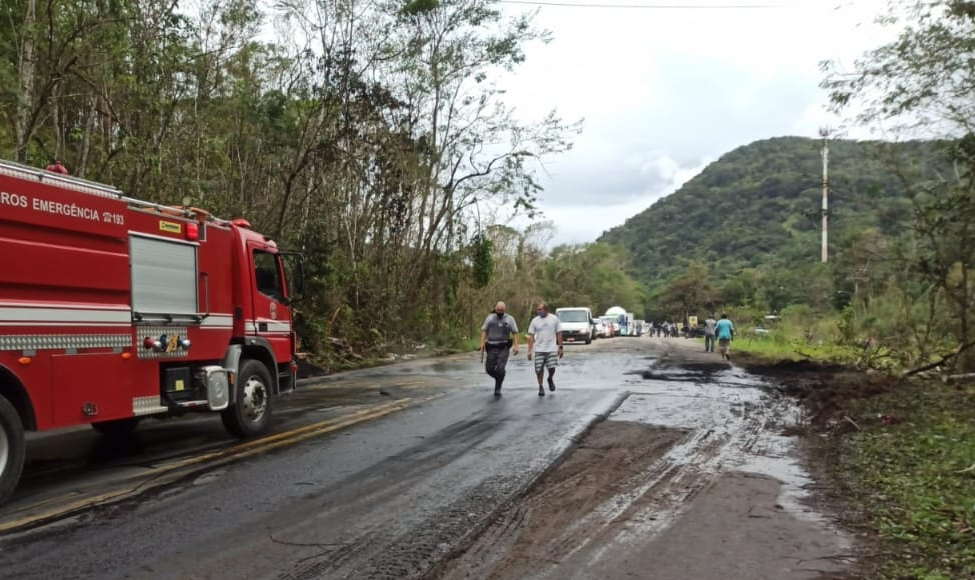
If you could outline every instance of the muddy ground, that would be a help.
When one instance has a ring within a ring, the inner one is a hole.
[[[654,340],[653,348],[659,364],[640,374],[657,389],[630,396],[636,407],[595,425],[567,458],[501,514],[471,545],[464,546],[429,578],[439,580],[603,579],[646,578],[661,580],[761,579],[792,580],[842,576],[852,569],[854,545],[850,537],[835,525],[834,504],[812,491],[820,484],[803,475],[802,458],[793,455],[798,422],[783,417],[793,412],[792,396],[803,394],[819,381],[830,380],[840,369],[809,368],[805,365],[768,367],[759,371],[783,381],[755,396],[744,384],[719,384],[735,376],[729,364],[702,350],[696,341]],[[695,409],[699,423],[668,422],[665,415],[681,416],[681,409]],[[627,421],[649,405],[661,408],[646,421]],[[713,387],[701,387],[701,381],[719,383]]]
[[[856,497],[858,493],[848,487],[848,474],[843,474],[839,447],[845,435],[864,428],[849,416],[855,414],[853,410],[865,400],[886,394],[906,386],[904,382],[889,375],[864,371],[838,365],[810,360],[793,360],[770,363],[766,360],[739,355],[735,362],[752,373],[766,377],[773,383],[775,392],[798,402],[804,414],[803,420],[784,432],[796,436],[804,467],[811,473],[816,482],[809,500],[821,510],[832,514],[837,525],[844,529],[855,546],[855,557],[843,571],[825,576],[831,580],[872,580],[890,557],[889,547],[880,538],[870,515]]]

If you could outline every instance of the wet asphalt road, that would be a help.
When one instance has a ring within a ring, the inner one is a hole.
[[[516,497],[560,457],[593,421],[618,407],[629,388],[645,380],[641,373],[652,365],[651,339],[618,338],[569,347],[557,375],[558,391],[538,398],[534,376],[523,351],[511,360],[503,398],[493,399],[491,380],[484,375],[475,353],[438,361],[417,361],[330,377],[321,386],[298,393],[278,417],[279,432],[310,418],[338,412],[344,399],[350,406],[362,403],[356,396],[411,397],[414,403],[406,409],[369,422],[214,468],[203,466],[175,484],[149,488],[139,496],[81,512],[69,518],[0,536],[0,579],[189,578],[405,578],[424,571],[480,529],[490,516]],[[227,444],[218,421],[211,417],[187,420],[193,435],[175,440],[173,454]],[[111,472],[114,463],[139,464],[142,453],[162,455],[168,440],[164,433],[181,429],[180,422],[151,430],[145,449],[113,455],[99,466]],[[54,458],[51,473],[59,474],[58,464],[71,461]],[[55,475],[63,486],[71,487],[70,478]],[[91,455],[79,463],[91,465]]]

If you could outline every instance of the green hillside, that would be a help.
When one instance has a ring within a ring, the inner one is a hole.
[[[821,140],[795,137],[782,137],[755,142],[727,153],[674,193],[605,233],[597,241],[619,244],[631,250],[633,274],[653,289],[682,272],[692,260],[708,264],[715,279],[721,279],[750,267],[788,266],[820,261],[820,230],[822,190]],[[884,143],[835,140],[830,141],[829,167],[830,183],[830,253],[841,251],[850,236],[868,227],[877,227],[885,234],[896,234],[909,216],[909,206],[890,159],[912,160],[899,165],[901,171],[929,173],[941,157],[937,142]]]

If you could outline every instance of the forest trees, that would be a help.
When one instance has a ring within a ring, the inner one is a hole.
[[[629,276],[630,257],[621,247],[603,243],[596,243],[586,245],[560,246],[553,249],[540,276],[542,282],[540,288],[541,295],[555,308],[570,306],[590,306],[594,312],[601,313],[613,306],[621,306],[642,316],[644,312],[645,291],[642,285]]]
[[[692,262],[687,267],[684,272],[669,282],[656,297],[656,307],[669,318],[678,317],[677,321],[684,322],[692,315],[698,316],[703,320],[705,315],[713,313],[719,301],[718,291],[712,285],[706,264],[702,262]]]
[[[829,75],[824,82],[836,110],[861,107],[856,120],[866,124],[889,122],[905,135],[959,138],[944,148],[945,160],[954,170],[929,179],[917,174],[911,161],[892,154],[889,163],[904,185],[914,213],[909,238],[900,254],[912,279],[899,284],[900,289],[913,293],[906,300],[936,305],[943,316],[926,316],[921,323],[947,330],[954,339],[955,361],[966,372],[975,368],[975,301],[975,132],[975,73],[970,64],[975,54],[975,9],[970,1],[952,0],[928,3],[898,2],[886,22],[903,26],[895,41],[870,51],[856,63],[852,73],[831,62],[824,66]]]
[[[524,44],[545,38],[526,15],[508,15],[490,0],[444,0],[438,1],[280,0],[269,14],[254,0],[206,0],[189,7],[163,0],[81,0],[71,3],[36,0],[11,0],[0,5],[0,156],[43,168],[51,157],[63,157],[72,174],[115,184],[131,195],[167,204],[191,203],[226,218],[244,215],[258,229],[307,254],[308,294],[298,307],[304,348],[324,354],[336,338],[369,352],[398,339],[430,341],[431,336],[462,335],[469,308],[463,301],[486,292],[492,275],[473,277],[470,247],[483,243],[492,225],[535,210],[537,160],[566,150],[577,125],[566,124],[553,114],[531,122],[515,118],[495,83],[524,60]],[[495,222],[482,223],[478,215],[497,215]]]

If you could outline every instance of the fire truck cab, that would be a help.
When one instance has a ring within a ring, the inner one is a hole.
[[[0,503],[11,495],[23,470],[26,431],[55,429],[87,424],[107,435],[130,433],[142,418],[169,416],[197,410],[219,412],[227,431],[241,437],[259,434],[268,426],[274,397],[294,390],[296,377],[296,337],[292,322],[292,293],[287,283],[284,254],[270,238],[252,230],[246,220],[220,220],[199,209],[157,205],[128,197],[113,187],[0,160]],[[293,271],[301,274],[299,255]]]

